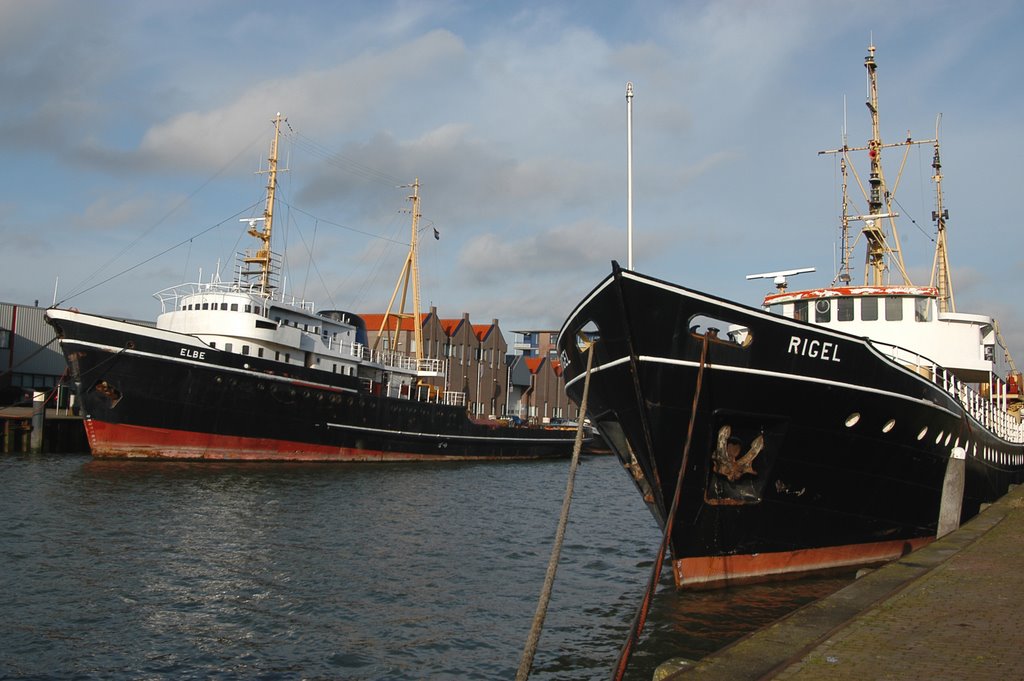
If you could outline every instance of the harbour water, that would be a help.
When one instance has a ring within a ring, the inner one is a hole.
[[[83,454],[0,457],[0,678],[151,679],[189,678],[304,679],[494,679],[514,677],[540,592],[565,490],[568,461],[415,465],[233,464],[98,461]],[[608,679],[646,583],[659,537],[656,525],[614,457],[592,457],[581,463],[559,571],[531,679]],[[842,587],[846,578],[805,580],[700,593],[675,593],[667,570],[627,678],[649,680],[655,667],[670,656],[700,657],[812,600]]]

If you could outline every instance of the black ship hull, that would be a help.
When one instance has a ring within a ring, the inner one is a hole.
[[[882,562],[897,557],[935,538],[945,475],[951,456],[963,457],[965,479],[961,518],[965,521],[1022,479],[1024,456],[1020,438],[997,432],[934,380],[889,359],[868,340],[781,317],[614,267],[614,271],[569,315],[559,339],[569,396],[580,403],[587,361],[584,338],[594,341],[587,414],[622,461],[659,523],[664,527],[675,490],[693,412],[692,437],[671,539],[676,585],[698,587]]]
[[[213,349],[192,336],[85,314],[68,314],[49,321],[57,330],[76,388],[92,454],[96,457],[292,461],[367,461],[529,459],[570,456],[575,438],[573,433],[476,422],[468,418],[465,407],[384,395],[358,378]]]

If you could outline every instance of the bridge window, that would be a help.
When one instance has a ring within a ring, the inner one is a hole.
[[[238,304],[236,303],[231,303],[230,308],[231,311],[238,311]]]
[[[927,298],[919,297],[914,299],[915,309],[915,321],[920,322],[925,322],[930,321],[930,313],[931,309],[930,300]]]
[[[902,308],[903,299],[898,296],[886,296],[885,301],[885,319],[888,321],[901,321],[903,318],[903,306]]]
[[[854,299],[852,298],[845,297],[837,299],[837,321],[852,321],[854,317]]]
[[[876,321],[878,318],[878,299],[873,297],[860,299],[861,305],[861,321]]]
[[[805,300],[799,300],[794,303],[793,314],[794,319],[802,321],[809,321],[808,308],[808,302]]]

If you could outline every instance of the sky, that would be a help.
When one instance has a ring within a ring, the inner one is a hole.
[[[791,288],[830,285],[836,270],[840,204],[837,158],[816,152],[841,146],[844,127],[851,147],[870,139],[863,61],[870,43],[876,45],[882,141],[933,138],[938,122],[956,311],[995,315],[1020,364],[1024,366],[1024,309],[1019,303],[1024,260],[1024,232],[1012,204],[1024,183],[1024,40],[1024,3],[1009,1],[688,0],[491,2],[470,0],[341,2],[0,0],[0,151],[0,301],[62,306],[115,316],[153,320],[161,308],[153,293],[180,283],[231,275],[236,252],[254,246],[239,218],[262,214],[266,161],[277,112],[285,117],[273,249],[284,254],[283,286],[321,308],[382,313],[395,289],[410,242],[409,185],[420,180],[420,304],[450,318],[467,312],[475,324],[498,319],[502,330],[557,329],[574,306],[627,255],[626,82],[633,82],[633,260],[636,271],[757,306],[772,284],[745,275],[808,266],[817,270],[790,281]],[[931,145],[912,150],[897,189],[904,257],[916,284],[928,284],[934,245]],[[883,155],[891,184],[902,155]],[[854,254],[855,282],[862,274],[863,249]]]

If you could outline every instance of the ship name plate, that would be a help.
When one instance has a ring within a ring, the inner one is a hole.
[[[840,362],[842,360],[838,356],[838,344],[830,341],[823,341],[816,339],[809,339],[794,334],[790,339],[787,353],[818,359],[824,361]]]

